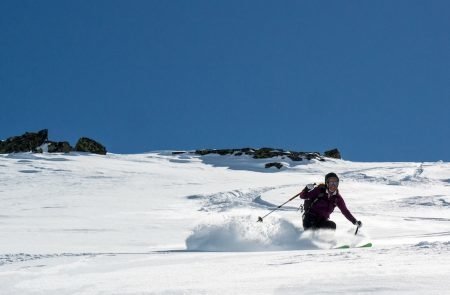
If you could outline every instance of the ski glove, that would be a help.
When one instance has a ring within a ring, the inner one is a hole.
[[[355,224],[356,225],[359,227],[362,227],[362,222],[360,221],[356,221]]]
[[[315,188],[315,184],[307,184],[306,187],[308,190],[309,191],[313,190]]]

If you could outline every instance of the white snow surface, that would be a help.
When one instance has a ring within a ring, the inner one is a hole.
[[[286,158],[256,160],[246,156],[195,155],[191,154],[172,155],[170,150],[132,155],[110,154],[103,156],[79,153],[63,154],[18,154],[0,155],[0,294],[450,294],[450,164],[445,162],[423,163],[363,163],[338,160],[293,162]],[[352,214],[364,225],[355,236],[355,227],[336,209],[330,218],[337,223],[337,231],[304,232],[298,207],[301,203],[298,198],[266,217],[262,223],[256,221],[300,191],[307,183],[322,182],[325,174],[332,171],[338,173],[341,179],[339,190]],[[341,245],[357,246],[372,241],[373,248],[334,249]],[[276,161],[283,163],[285,167],[265,169],[264,164]]]

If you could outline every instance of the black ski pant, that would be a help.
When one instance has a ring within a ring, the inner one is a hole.
[[[307,213],[303,215],[303,224],[304,230],[310,230],[325,229],[336,230],[336,223],[330,220],[326,219],[320,218],[311,213]]]

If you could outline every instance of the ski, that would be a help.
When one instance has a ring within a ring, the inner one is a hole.
[[[368,243],[356,246],[344,245],[333,248],[335,249],[341,249],[358,248],[367,248],[372,247],[372,243],[370,242]]]

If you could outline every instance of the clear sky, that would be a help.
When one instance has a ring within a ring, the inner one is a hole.
[[[79,137],[86,136],[102,142],[111,153],[134,153],[168,149],[275,147],[300,151],[322,151],[338,147],[345,159],[357,161],[450,161],[450,0],[390,1],[185,1],[111,1],[0,1],[0,139],[48,127],[51,140],[69,140],[73,146]]]

